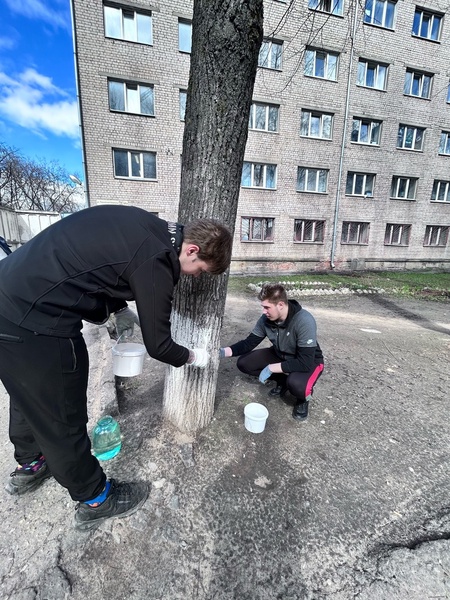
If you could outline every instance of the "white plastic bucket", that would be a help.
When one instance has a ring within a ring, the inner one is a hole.
[[[245,428],[249,431],[253,433],[260,433],[264,431],[267,418],[269,414],[267,408],[261,404],[253,402],[245,406],[244,410],[245,420]]]
[[[112,348],[113,360],[113,371],[116,376],[129,377],[138,375],[142,373],[145,354],[146,354],[146,349],[143,344],[133,343],[119,343]]]

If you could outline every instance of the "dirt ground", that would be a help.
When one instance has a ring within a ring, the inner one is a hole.
[[[334,296],[303,298],[301,304],[316,316],[319,340],[325,356],[325,370],[316,387],[307,422],[294,422],[289,404],[267,396],[269,389],[237,371],[234,358],[221,361],[214,419],[195,439],[179,433],[161,420],[164,367],[147,357],[142,376],[118,380],[119,421],[124,438],[122,453],[103,465],[108,474],[123,479],[147,479],[153,483],[149,500],[139,512],[129,518],[105,523],[92,535],[73,533],[69,520],[58,523],[58,552],[52,568],[27,567],[36,595],[7,595],[8,600],[87,598],[157,600],[421,600],[450,597],[450,492],[448,403],[450,343],[450,304],[393,299],[376,296]],[[228,345],[248,335],[260,314],[259,302],[252,296],[231,296],[227,301],[221,344]],[[250,401],[261,402],[270,410],[265,432],[253,435],[244,428],[243,406]],[[55,482],[45,483],[46,493],[61,494]]]

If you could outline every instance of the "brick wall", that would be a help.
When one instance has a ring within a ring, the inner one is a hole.
[[[289,19],[282,21],[287,4],[273,0],[265,2],[265,36],[276,30],[276,38],[284,42],[282,71],[259,69],[253,99],[280,105],[278,133],[250,131],[246,151],[247,161],[278,164],[276,190],[242,189],[239,202],[232,266],[234,272],[321,269],[329,267],[334,243],[333,261],[336,268],[385,268],[433,266],[447,268],[450,263],[450,243],[445,247],[423,247],[426,225],[450,225],[450,203],[430,202],[433,179],[450,180],[450,156],[438,156],[440,131],[450,129],[450,105],[446,101],[449,79],[450,49],[449,45],[450,13],[445,15],[440,44],[410,36],[416,4],[410,0],[398,2],[394,30],[363,24],[363,10],[359,9],[350,73],[352,14],[339,17],[309,10],[305,1],[294,0]],[[164,219],[175,219],[177,214],[183,127],[179,114],[179,89],[188,87],[189,55],[178,52],[178,18],[192,16],[192,3],[176,0],[153,5],[147,2],[123,2],[119,5],[153,10],[153,46],[105,38],[102,1],[74,0],[82,118],[86,149],[86,162],[91,203],[129,203],[157,213]],[[155,117],[111,112],[108,105],[108,77],[155,85]],[[157,181],[146,181],[119,179],[113,176],[112,147],[157,152]],[[304,49],[306,44],[340,53],[337,82],[304,76]],[[300,117],[302,108],[332,113],[334,117],[332,140],[319,140],[300,136]],[[359,57],[389,65],[386,92],[356,86]],[[241,242],[241,216],[275,218],[273,242]],[[350,138],[353,116],[383,120],[380,147],[353,143]],[[329,169],[327,194],[296,192],[298,166]],[[406,67],[434,73],[430,100],[403,95]],[[325,234],[323,244],[293,243],[294,223],[296,219],[325,220]],[[399,122],[426,128],[423,152],[396,149]],[[376,174],[373,197],[347,196],[345,191],[347,171]],[[362,221],[371,223],[368,245],[341,245],[342,221]],[[390,199],[392,176],[419,178],[415,201]],[[386,223],[412,224],[409,246],[384,246]],[[344,133],[348,84],[349,88],[348,117]],[[337,190],[343,139],[341,182]],[[310,31],[314,16],[314,36]]]

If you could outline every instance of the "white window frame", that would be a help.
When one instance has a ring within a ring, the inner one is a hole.
[[[450,155],[450,132],[446,131],[442,131],[440,136],[439,153],[441,155]]]
[[[360,172],[348,171],[347,176],[345,192],[345,195],[350,196],[356,196],[366,198],[372,198],[374,194],[374,191],[376,175],[374,174]],[[348,191],[350,178],[352,179],[351,188],[351,192]],[[361,192],[356,191],[356,187],[358,187],[361,183]]]
[[[414,69],[406,69],[404,87],[404,94],[406,95],[423,99],[430,99],[433,79],[433,74],[412,70]],[[415,83],[418,88],[417,93],[414,93]]]
[[[439,42],[441,38],[443,22],[443,14],[416,7],[413,21],[412,32],[411,36],[432,41]],[[425,24],[426,29],[425,34],[422,30],[424,25],[424,18],[428,19],[428,24]],[[437,27],[437,33],[434,37],[434,32],[436,31],[435,20],[439,20]]]
[[[411,177],[393,176],[391,184],[391,193],[390,197],[391,199],[412,201],[416,200],[417,192],[417,188],[419,179],[417,178]],[[404,195],[400,195],[400,190],[403,186],[404,190]]]
[[[293,239],[294,243],[311,244],[323,244],[324,242],[325,220],[298,219],[294,219],[294,237]]]
[[[185,89],[179,89],[179,111],[180,121],[184,122],[185,120],[185,116],[187,97],[187,90]]]
[[[306,109],[302,109],[301,114],[300,136],[303,137],[326,140],[332,140],[334,114],[310,110]],[[319,136],[311,135],[311,129],[312,119],[319,119]],[[329,137],[322,135],[325,129],[324,124],[324,120],[329,120],[329,130],[330,134]],[[304,132],[306,124],[307,133]]]
[[[450,203],[450,181],[442,180],[434,180],[433,185],[431,197],[431,202]],[[439,199],[440,196],[444,199]]]
[[[397,6],[397,0],[366,0],[364,15],[364,23],[378,27],[393,30],[396,16]],[[393,7],[392,13],[387,12],[389,7]],[[391,22],[388,22],[388,18],[392,15]]]
[[[145,180],[157,180],[157,175],[156,152],[130,150],[119,148],[113,148],[113,161],[114,177],[122,179]],[[127,167],[128,175],[118,175],[116,172],[116,156],[118,152],[127,154]],[[148,155],[154,157],[154,177],[144,177],[144,158]],[[133,169],[138,164],[139,171],[139,175],[133,175]]]
[[[274,239],[274,231],[275,219],[271,217],[257,217],[241,216],[241,232],[240,241],[244,243],[252,242],[267,243],[273,243]],[[261,237],[254,237],[255,222],[258,222],[260,229]],[[244,239],[245,234],[243,230],[244,226],[244,221],[248,221],[248,239]],[[267,232],[271,232],[267,238]]]
[[[258,67],[263,68],[280,71],[282,70],[283,46],[283,42],[279,40],[269,39],[263,39],[258,57]]]
[[[336,16],[343,16],[343,10],[344,0],[308,0],[308,8],[318,12],[322,12]]]
[[[368,245],[369,241],[370,227],[370,223],[366,222],[344,221],[342,225],[341,244],[358,245]],[[349,241],[350,237],[356,235],[357,239]]]
[[[277,133],[279,130],[279,105],[259,102],[253,102],[250,109],[249,122],[249,129],[253,131],[262,131],[272,133]],[[269,127],[271,123],[270,117],[271,111],[276,111],[276,118],[275,120],[276,128],[271,130]],[[263,112],[264,127],[256,127],[260,123],[258,116]]]
[[[275,190],[277,185],[277,165],[272,163],[259,163],[247,161],[244,161],[243,165],[243,169],[241,181],[241,187],[249,189],[260,189]],[[268,167],[274,167],[273,187],[267,187],[267,183],[268,179],[267,177]],[[243,181],[244,179],[244,170],[246,169],[246,165],[250,165],[250,177],[251,185],[244,185]],[[255,171],[260,168],[262,168],[262,185],[255,184]]]
[[[332,81],[337,81],[339,61],[339,53],[327,51],[327,50],[311,48],[307,48],[305,52],[305,57],[304,76],[322,79]],[[318,60],[323,60],[323,75],[317,73],[319,72],[318,65],[319,65]]]
[[[404,124],[400,123],[399,126],[397,138],[397,149],[399,149],[416,152],[422,152],[424,143],[425,132],[425,128],[417,127]],[[412,133],[411,147],[407,147],[407,140],[408,132]],[[420,147],[415,147],[417,143],[418,136],[419,132],[421,134]],[[403,133],[400,132],[403,127]]]
[[[132,82],[122,81],[115,79],[109,79],[108,82],[109,107],[111,112],[119,112],[143,115],[146,116],[155,116],[154,86],[150,84],[141,84]],[[124,109],[115,108],[111,106],[112,97],[111,90],[112,85],[122,85],[122,98]],[[142,95],[146,89],[151,93],[152,112],[142,112]]]
[[[389,246],[409,246],[410,235],[411,231],[411,224],[394,224],[388,223],[386,226],[384,242],[384,245]]]
[[[387,81],[388,77],[389,65],[361,58],[360,58],[358,63],[357,76],[357,85],[369,89],[375,89],[381,91],[386,91],[387,87]],[[373,70],[374,85],[368,85],[368,72]]]
[[[191,54],[192,44],[192,21],[186,19],[178,18],[178,48],[179,52],[187,54]],[[182,32],[184,28],[184,33]]]
[[[429,247],[443,247],[447,246],[450,226],[434,225],[426,225],[425,233],[423,245]],[[433,239],[435,236],[435,244]]]
[[[371,146],[379,146],[380,144],[382,123],[383,122],[378,120],[365,118],[353,117],[352,126],[350,137],[351,137],[351,142],[357,144],[361,144]],[[369,141],[361,141],[361,127],[363,126],[367,128],[367,137]],[[353,133],[357,131],[357,140],[353,139]],[[355,123],[358,123],[358,127],[355,129]],[[376,141],[372,141],[374,138],[376,134]]]
[[[328,189],[328,179],[329,171],[328,169],[314,168],[299,166],[297,169],[297,185],[296,190],[299,192],[326,194]],[[321,185],[323,182],[323,177],[325,181],[324,189],[320,189]],[[301,180],[303,180],[304,185],[302,189],[301,185]],[[312,182],[312,188],[309,187]],[[303,173],[303,177],[301,177],[302,171]]]
[[[153,45],[153,21],[151,11],[146,11],[136,10],[119,6],[113,4],[105,3],[104,8],[105,37],[148,45]],[[140,23],[145,21],[149,18],[149,36],[145,39],[143,38],[144,34],[140,27]]]

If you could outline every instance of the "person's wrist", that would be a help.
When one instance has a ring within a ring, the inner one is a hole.
[[[186,364],[192,364],[194,362],[195,358],[195,353],[191,350],[189,350],[189,356]]]

